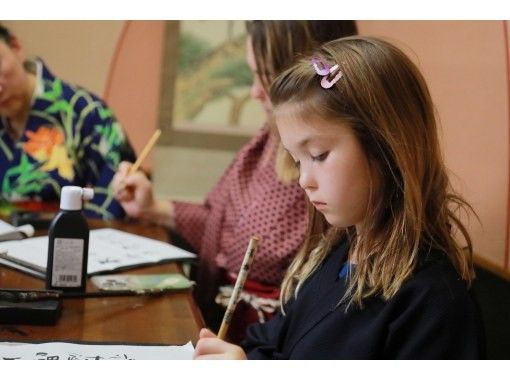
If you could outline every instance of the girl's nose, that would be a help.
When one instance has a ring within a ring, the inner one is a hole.
[[[299,185],[305,190],[307,190],[316,188],[316,183],[310,171],[302,169],[301,167],[299,177]]]

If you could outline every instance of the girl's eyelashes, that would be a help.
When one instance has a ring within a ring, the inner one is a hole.
[[[330,152],[324,152],[324,153],[314,156],[315,155],[310,155],[311,160],[316,162],[320,162],[324,161],[327,157],[329,153]],[[295,166],[298,170],[300,167],[300,161],[295,159],[293,159],[294,161]]]
[[[312,155],[311,157],[312,161],[316,161],[320,162],[324,161],[327,157],[329,153],[328,151],[321,154],[314,156]]]
[[[329,155],[329,151],[327,151],[318,155],[309,155],[311,161],[317,162],[321,162],[325,160],[328,156]],[[294,162],[296,168],[299,169],[300,167],[300,160],[299,160],[295,158],[289,153],[289,154]]]

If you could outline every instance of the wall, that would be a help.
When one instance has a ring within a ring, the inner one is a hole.
[[[128,133],[135,150],[139,153],[143,148],[158,125],[162,57],[165,21],[126,21],[120,34],[114,55],[110,67],[110,73],[104,94],[105,98],[115,111]],[[151,169],[153,165],[153,153],[141,165],[146,169]]]
[[[26,51],[29,56],[38,56],[43,58],[53,72],[69,82],[82,85],[100,96],[104,93],[110,65],[124,21],[7,21],[2,22],[15,33],[21,40]]]
[[[509,271],[506,245],[508,208],[508,169],[509,154],[508,145],[509,137],[508,84],[504,22],[495,21],[365,21],[359,24],[361,33],[389,38],[403,48],[421,69],[429,86],[442,126],[442,139],[446,163],[452,174],[452,182],[474,207],[479,215],[482,226],[474,218],[469,222],[477,256],[487,265]]]

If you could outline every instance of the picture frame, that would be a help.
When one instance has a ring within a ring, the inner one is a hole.
[[[246,61],[246,32],[243,20],[183,20],[183,21],[166,21],[165,42],[163,60],[159,125],[163,132],[161,144],[173,146],[236,151],[249,140],[265,121],[265,114],[257,101],[251,98],[250,89],[254,76]]]

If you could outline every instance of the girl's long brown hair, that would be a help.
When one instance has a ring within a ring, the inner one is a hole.
[[[271,88],[270,97],[276,114],[284,108],[289,112],[289,107],[301,117],[311,122],[318,119],[343,121],[351,126],[367,156],[376,186],[371,190],[362,236],[356,236],[352,229],[330,228],[316,211],[312,211],[312,222],[305,245],[291,265],[282,285],[282,303],[288,301],[328,254],[332,245],[345,234],[352,240],[351,249],[356,249],[357,267],[351,274],[346,298],[360,305],[363,299],[372,295],[379,295],[386,299],[391,298],[415,270],[420,254],[431,249],[443,252],[451,261],[461,278],[470,283],[473,277],[472,246],[468,232],[460,219],[460,212],[474,213],[469,204],[452,190],[441,154],[433,105],[426,83],[416,66],[395,46],[376,38],[348,37],[327,43],[276,78]],[[344,76],[331,88],[326,90],[320,86],[320,79],[310,63],[312,56],[340,66]],[[456,237],[464,238],[463,245],[456,241]]]

